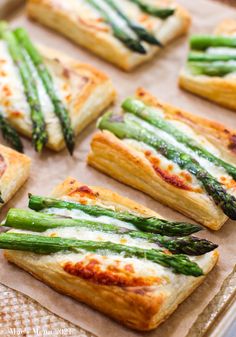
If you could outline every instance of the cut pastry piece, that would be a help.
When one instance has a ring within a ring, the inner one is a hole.
[[[28,179],[30,171],[30,158],[26,156],[0,144],[0,196],[1,198],[0,207],[12,198],[12,197],[17,191],[24,183]]]
[[[88,163],[98,169],[111,176],[148,194],[158,200],[212,229],[218,230],[228,218],[236,220],[236,190],[235,141],[236,133],[219,124],[190,114],[164,103],[160,102],[143,89],[138,89],[134,98],[128,98],[122,105],[124,112],[116,114],[108,113],[99,120],[98,127],[102,130],[93,137],[91,144],[91,151],[88,157]]]
[[[190,16],[187,11],[173,1],[157,1],[149,2],[149,6],[145,1],[124,0],[120,1],[116,0],[69,0],[65,2],[58,0],[28,0],[28,15],[43,24],[58,31],[80,45],[88,49],[103,58],[127,71],[152,58],[160,48],[160,46],[164,46],[174,39],[182,35],[187,32],[190,25]]]
[[[0,248],[11,249],[4,252],[6,258],[55,289],[85,303],[132,328],[139,330],[150,330],[155,328],[169,316],[177,307],[204,279],[207,274],[214,266],[218,257],[218,252],[214,250],[217,246],[208,241],[191,236],[183,236],[186,230],[190,233],[200,229],[195,225],[184,223],[175,223],[159,218],[158,214],[130,200],[103,188],[84,185],[69,177],[55,189],[51,197],[30,196],[29,206],[36,211],[10,209],[6,219],[6,225],[13,228],[10,232],[0,235]],[[179,237],[166,237],[164,232],[175,231]],[[191,256],[183,255],[183,251]],[[162,235],[156,233],[162,230]],[[139,230],[141,225],[144,231]]]
[[[236,20],[224,20],[216,29],[214,35],[194,35],[190,40],[191,51],[190,51],[187,64],[180,74],[179,83],[181,88],[208,99],[230,109],[236,110]]]
[[[45,145],[54,150],[58,151],[67,146],[69,153],[73,152],[75,137],[82,130],[92,121],[114,100],[115,96],[113,85],[106,75],[88,65],[81,63],[55,51],[42,47],[36,48],[25,30],[21,28],[12,31],[5,22],[0,22],[0,68],[0,106],[3,114],[17,130],[23,134],[32,138],[36,150],[41,151]]]

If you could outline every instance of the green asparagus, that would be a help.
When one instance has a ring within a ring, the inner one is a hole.
[[[187,67],[191,72],[192,74],[196,75],[200,75],[217,76],[221,77],[236,71],[236,62],[232,63],[233,62],[222,62],[218,61],[218,62],[205,63],[201,62],[188,62]]]
[[[29,195],[29,207],[34,210],[39,211],[46,209],[53,208],[65,209],[72,210],[79,210],[92,216],[106,216],[122,221],[126,222],[131,223],[138,229],[142,231],[160,234],[168,236],[184,236],[189,235],[202,230],[202,227],[196,224],[193,224],[181,222],[172,222],[154,217],[143,217],[139,215],[128,212],[121,211],[117,211],[103,207],[97,206],[87,205],[51,198],[32,195]]]
[[[195,176],[205,189],[208,195],[212,197],[216,205],[218,205],[229,218],[236,220],[236,198],[227,192],[221,184],[210,174],[203,168],[202,168],[198,162],[189,155],[170,144],[159,137],[155,133],[151,132],[140,123],[138,122],[139,118],[136,117],[136,121],[131,118],[129,114],[115,116],[108,112],[99,120],[98,127],[102,130],[108,130],[121,139],[130,138],[145,143],[153,148],[167,158],[175,163],[182,169],[184,169]]]
[[[65,239],[58,237],[48,237],[35,235],[2,233],[0,236],[0,248],[14,250],[27,251],[39,254],[49,254],[64,251],[83,253],[84,251],[98,253],[96,254],[106,255],[110,253],[114,253],[121,254],[125,257],[136,257],[139,259],[145,259],[161,265],[165,267],[171,268],[173,272],[197,277],[203,275],[203,270],[199,267],[197,263],[193,262],[185,255],[173,255],[165,254],[162,250],[150,249],[146,249],[109,242],[89,241],[69,239]]]
[[[71,155],[73,153],[75,142],[75,138],[73,130],[71,124],[69,113],[64,104],[58,95],[55,89],[53,79],[50,73],[45,65],[42,57],[32,42],[26,30],[22,28],[17,28],[14,32],[15,37],[28,54],[33,62],[42,81],[48,95],[49,96],[54,107],[54,111],[60,122],[66,145]]]
[[[234,36],[230,36],[212,35],[192,35],[190,39],[190,45],[191,49],[196,50],[204,50],[210,47],[223,47],[236,48],[236,37]]]
[[[142,26],[136,22],[135,22],[129,18],[121,8],[116,4],[116,0],[105,0],[113,9],[123,20],[125,20],[128,25],[136,34],[140,39],[141,40],[145,41],[150,44],[159,46],[163,46],[162,45],[158,39],[150,32]]]
[[[9,29],[5,22],[0,22],[0,38],[6,41],[10,54],[18,69],[21,77],[22,82],[24,86],[25,92],[30,108],[31,112],[32,126],[33,127],[32,134],[33,141],[36,151],[41,152],[43,148],[47,142],[47,135],[45,123],[43,113],[41,107],[36,84],[34,79],[31,73],[31,69],[28,65],[27,60],[23,51],[17,40],[14,35]]]
[[[17,132],[9,123],[4,117],[0,109],[0,128],[2,132],[3,138],[16,150],[20,152],[23,152],[23,145],[19,136]]]
[[[129,33],[128,29],[129,31],[128,24],[125,28],[126,23],[123,19],[124,23],[124,25],[119,16],[117,20],[117,15],[115,12],[111,12],[107,10],[104,6],[101,6],[102,2],[95,0],[87,0],[90,5],[97,10],[106,22],[111,26],[114,36],[122,42],[131,50],[141,54],[146,54],[146,50],[145,49],[140,42],[136,37],[132,30]]]
[[[165,19],[171,16],[175,13],[175,9],[169,8],[159,8],[150,4],[147,3],[142,0],[129,0],[139,6],[140,9],[144,12],[150,15],[161,18],[161,19]]]
[[[227,54],[216,54],[210,53],[194,52],[190,52],[188,56],[188,61],[191,62],[208,62],[223,61],[227,62],[228,61],[236,60],[236,53],[235,55]]]
[[[136,115],[140,118],[171,135],[179,142],[183,144],[194,152],[198,155],[208,160],[218,166],[224,168],[229,175],[236,181],[236,167],[228,163],[217,157],[202,147],[193,139],[177,129],[177,128],[167,121],[162,117],[158,115],[157,111],[151,107],[148,106],[138,99],[128,98],[122,103],[122,108],[127,112],[132,113]]]
[[[43,232],[47,230],[62,227],[66,227],[87,228],[91,231],[98,231],[100,232],[116,234],[133,238],[142,239],[149,242],[158,244],[170,250],[172,253],[192,255],[201,255],[211,251],[218,246],[206,240],[200,239],[192,236],[179,238],[163,236],[158,234],[148,233],[128,229],[120,226],[80,219],[75,219],[59,217],[58,216],[45,214],[33,211],[29,211],[20,209],[9,209],[4,226],[20,229],[39,232]]]

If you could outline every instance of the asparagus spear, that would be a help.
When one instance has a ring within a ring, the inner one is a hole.
[[[195,75],[200,75],[217,76],[221,77],[236,71],[236,63],[234,62],[235,63],[227,62],[229,63],[219,61],[219,62],[206,63],[200,62],[188,62],[188,69]]]
[[[54,107],[54,111],[60,122],[66,145],[71,155],[73,153],[75,142],[75,138],[73,130],[71,124],[69,113],[64,104],[58,95],[54,86],[53,78],[45,65],[42,57],[32,42],[26,30],[22,28],[17,28],[14,33],[18,41],[29,55],[36,68],[38,73],[49,96]]]
[[[101,6],[101,2],[97,0],[87,0],[90,5],[96,9],[107,23],[111,26],[114,36],[121,41],[131,50],[141,54],[146,54],[146,50],[145,49],[140,42],[135,36],[132,31],[128,32],[125,21],[119,17],[117,19],[116,13],[110,12],[103,6]]]
[[[212,197],[216,205],[218,205],[229,218],[236,220],[236,198],[228,193],[218,181],[202,167],[201,167],[199,163],[186,153],[173,146],[145,128],[142,124],[138,122],[138,117],[135,122],[132,115],[126,114],[123,116],[115,116],[110,113],[106,113],[100,120],[98,126],[102,130],[108,130],[121,139],[130,138],[147,144],[155,149],[168,159],[177,164],[181,169],[185,169],[192,174],[201,182],[209,196]]]
[[[43,148],[47,141],[47,135],[45,123],[38,94],[37,87],[33,77],[31,74],[31,70],[28,65],[27,60],[23,51],[14,35],[8,28],[7,24],[4,22],[0,22],[0,38],[4,39],[7,43],[10,54],[18,69],[21,77],[22,82],[24,86],[25,93],[30,107],[32,123],[33,127],[32,134],[33,141],[36,151],[41,152]]]
[[[41,213],[37,212],[18,209],[10,209],[7,216],[4,226],[38,232],[43,232],[50,229],[61,227],[65,227],[88,228],[89,230],[128,236],[128,237],[142,239],[148,242],[156,243],[168,249],[173,253],[193,255],[201,255],[214,250],[218,246],[208,241],[191,236],[179,238],[163,236],[158,234],[147,233],[129,229],[114,225],[97,222],[81,219],[77,219],[65,218]]]
[[[192,35],[190,39],[190,45],[191,49],[198,50],[204,50],[210,47],[223,47],[236,48],[236,37],[234,36],[208,35]]]
[[[4,117],[0,109],[0,128],[2,132],[3,138],[15,149],[20,152],[23,152],[23,145],[19,136],[17,132],[8,122]]]
[[[84,251],[97,253],[102,255],[106,255],[110,253],[114,253],[121,254],[125,257],[136,257],[140,259],[145,259],[161,265],[165,267],[171,268],[173,272],[196,277],[203,275],[203,270],[199,267],[197,263],[193,262],[185,255],[172,255],[166,254],[161,250],[149,249],[145,249],[109,242],[89,241],[69,239],[65,239],[58,237],[48,237],[35,235],[17,234],[11,234],[5,233],[0,235],[0,248],[13,250],[28,251],[40,254],[49,254],[64,251],[77,252],[79,253]]]
[[[203,229],[199,225],[181,222],[172,222],[154,217],[144,217],[134,214],[127,212],[115,211],[104,207],[96,206],[85,205],[73,202],[64,201],[62,200],[44,197],[39,196],[29,195],[29,207],[34,210],[39,211],[50,208],[55,208],[73,210],[80,210],[90,215],[98,217],[103,215],[119,220],[126,222],[131,223],[140,230],[147,232],[155,233],[170,236],[183,236],[195,233]]]
[[[140,9],[144,12],[150,15],[161,18],[161,19],[165,19],[171,16],[175,13],[175,9],[167,8],[159,8],[150,4],[143,2],[145,1],[139,0],[129,0],[139,6]]]
[[[144,27],[137,23],[131,20],[122,10],[116,3],[116,0],[105,0],[105,2],[107,2],[122,19],[125,20],[128,25],[136,34],[140,39],[141,40],[145,41],[150,44],[159,46],[163,46],[162,45],[158,39],[150,32],[144,28]]]
[[[122,108],[126,111],[132,113],[136,115],[140,118],[160,129],[173,136],[176,140],[184,145],[189,148],[200,156],[208,160],[218,166],[224,168],[229,175],[236,181],[236,167],[228,163],[217,157],[202,147],[193,139],[177,129],[177,128],[163,118],[158,116],[156,112],[153,108],[148,106],[138,99],[128,98],[122,103]]]
[[[196,52],[190,52],[188,56],[188,61],[191,62],[206,62],[225,61],[229,61],[236,60],[236,53],[235,55],[227,54],[219,54]]]

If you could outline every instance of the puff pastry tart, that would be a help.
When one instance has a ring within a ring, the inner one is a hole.
[[[30,166],[30,159],[25,155],[17,152],[11,149],[0,144],[0,207],[12,198],[12,196],[16,193],[18,189],[22,186],[29,176]]]
[[[54,190],[51,198],[30,195],[29,206],[32,210],[11,209],[6,217],[5,225],[13,228],[10,232],[0,235],[0,248],[6,249],[5,257],[55,289],[89,305],[130,327],[139,330],[152,330],[168,317],[177,307],[204,279],[206,275],[214,266],[218,257],[217,246],[209,241],[195,237],[190,234],[199,230],[201,226],[185,223],[172,222],[159,218],[156,213],[128,199],[100,187],[90,187],[68,178]]]
[[[222,125],[190,114],[164,103],[160,102],[143,89],[138,89],[134,98],[128,98],[122,103],[123,113],[106,113],[98,123],[98,127],[102,130],[93,137],[91,144],[91,151],[88,157],[89,164],[109,175],[148,194],[158,200],[212,229],[218,230],[228,218],[236,219],[236,198],[235,181],[236,177],[235,154],[235,132],[226,128]]]
[[[113,86],[108,77],[91,66],[81,63],[55,51],[42,47],[36,47],[30,39],[27,32],[21,28],[11,30],[5,22],[0,22],[0,105],[2,113],[19,132],[32,138],[36,150],[40,152],[45,145],[56,151],[63,149],[66,145],[69,151],[73,152],[76,135],[92,121],[114,100],[115,94]]]
[[[236,20],[225,20],[217,27],[213,35],[193,35],[190,41],[191,50],[189,54],[187,64],[180,74],[179,83],[181,88],[208,99],[230,109],[236,110],[236,28]]]
[[[54,0],[28,0],[28,15],[43,24],[58,31],[80,45],[88,49],[103,58],[127,71],[152,58],[161,47],[167,44],[172,40],[182,35],[187,32],[190,25],[190,17],[186,10],[172,1],[158,0],[147,1],[143,0],[70,0],[66,1]]]

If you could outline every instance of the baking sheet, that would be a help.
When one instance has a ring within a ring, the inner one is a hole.
[[[12,25],[22,25],[28,28],[35,40],[68,53],[75,58],[92,64],[109,74],[115,83],[120,99],[133,93],[137,86],[143,86],[161,99],[197,114],[223,122],[228,126],[236,128],[236,116],[234,112],[219,107],[182,91],[177,86],[178,73],[185,60],[188,47],[186,38],[180,39],[167,48],[153,61],[130,74],[125,73],[108,64],[85,51],[55,33],[27,20],[22,9],[11,17]],[[187,221],[185,217],[160,204],[142,193],[123,185],[91,168],[86,165],[86,158],[89,148],[89,143],[95,130],[95,123],[89,127],[78,137],[74,157],[70,158],[65,150],[58,154],[46,150],[41,156],[34,153],[28,141],[24,141],[26,153],[32,157],[33,163],[30,179],[13,199],[2,211],[2,218],[6,213],[7,209],[11,207],[25,207],[27,203],[27,193],[49,194],[53,187],[70,175],[88,184],[100,185],[112,189],[141,203],[155,210],[163,216],[173,219]],[[94,333],[100,337],[108,336],[117,337],[136,337],[141,335],[123,327],[101,314],[67,297],[57,293],[19,269],[7,263],[1,254],[0,259],[0,282],[31,297],[53,312],[79,326]],[[219,290],[223,281],[233,268],[235,263],[236,247],[235,242],[236,238],[235,223],[229,221],[218,234],[206,230],[201,235],[220,244],[220,251],[221,257],[218,265],[211,273],[204,282],[176,311],[169,319],[156,330],[150,333],[142,333],[142,336],[155,337],[184,337],[195,320],[207,304]],[[217,23],[226,18],[236,18],[236,11],[227,7],[202,0],[195,1],[179,0],[193,15],[193,23],[192,32],[211,32]]]

